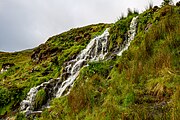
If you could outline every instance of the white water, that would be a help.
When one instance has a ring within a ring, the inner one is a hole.
[[[72,87],[75,79],[76,79],[79,74],[80,69],[85,65],[86,65],[88,60],[90,61],[94,61],[103,60],[105,56],[108,52],[108,38],[109,34],[108,29],[106,29],[103,34],[91,40],[90,42],[84,50],[82,50],[80,54],[73,60],[73,62],[67,66],[67,72],[70,72],[70,75],[67,80],[62,83],[58,90],[56,94],[56,97],[58,97],[62,96],[63,92],[65,91],[67,87]],[[71,89],[67,90],[70,91],[70,90]]]
[[[48,104],[48,101],[55,97],[60,97],[64,95],[68,95],[73,85],[75,80],[79,74],[80,69],[84,66],[90,61],[90,62],[95,61],[104,60],[108,52],[108,39],[109,33],[107,28],[102,35],[98,36],[90,41],[90,42],[85,49],[81,51],[79,55],[74,59],[65,63],[64,64],[64,71],[61,76],[61,77],[56,79],[52,79],[47,82],[45,82],[36,87],[31,88],[27,95],[27,98],[21,102],[21,110],[25,112],[26,114],[30,114],[34,112],[34,108],[35,100],[36,95],[40,89],[45,89],[46,92],[49,99],[47,102]],[[121,47],[120,45],[120,50],[117,55],[120,56],[121,56],[124,51],[127,50],[130,45],[130,43],[134,38],[136,34],[137,22],[138,17],[134,17],[131,22],[130,26],[130,30],[128,32],[128,40],[124,42],[124,43]],[[49,104],[44,105],[47,107],[48,105]],[[63,81],[64,77],[66,79]]]
[[[0,74],[1,74],[7,71],[7,69],[2,68]]]
[[[8,64],[6,67],[5,65],[5,67],[1,69],[0,74],[1,74],[7,71],[10,67]]]
[[[128,49],[132,40],[134,40],[136,34],[137,28],[137,22],[138,16],[137,16],[133,18],[130,25],[130,30],[128,32],[128,40],[124,42],[126,43],[121,45],[123,46],[120,47],[120,50],[117,55],[119,56],[123,55],[121,54]]]
[[[37,93],[40,89],[44,89],[48,86],[47,85],[55,81],[56,80],[52,79],[47,82],[45,82],[35,87],[31,88],[29,92],[28,91],[26,99],[21,102],[20,105],[21,110],[24,110],[24,112],[30,112],[34,110],[35,98]]]
[[[87,64],[88,61],[94,61],[103,60],[108,52],[108,39],[109,33],[107,28],[102,35],[98,36],[90,41],[90,42],[85,49],[81,51],[79,55],[73,60],[69,61],[70,62],[65,63],[64,71],[60,78],[56,79],[53,79],[47,82],[45,82],[36,87],[31,88],[27,95],[27,98],[21,102],[21,110],[28,114],[32,113],[34,110],[35,99],[36,95],[40,89],[48,89],[48,95],[52,95],[50,96],[51,98],[56,97],[60,97],[63,95],[68,95],[73,85],[75,80],[79,74],[80,69]],[[62,81],[63,75],[67,75],[67,79],[64,81]]]

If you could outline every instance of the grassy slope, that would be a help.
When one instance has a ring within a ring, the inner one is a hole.
[[[173,6],[165,6],[157,11],[153,9],[148,10],[139,15],[138,33],[135,39],[131,44],[130,48],[121,57],[117,57],[111,60],[95,63],[90,63],[89,67],[83,68],[70,94],[69,95],[52,101],[52,108],[45,110],[39,119],[70,119],[68,120],[77,119],[143,119],[178,119],[180,111],[180,105],[179,101],[180,97],[180,86],[179,82],[180,76],[179,72],[180,60],[179,62],[180,25],[179,21],[180,17],[180,8]],[[14,53],[0,53],[0,65],[7,62],[15,63],[15,66],[11,68],[6,72],[0,75],[0,114],[4,114],[6,111],[11,112],[19,103],[23,99],[30,88],[50,79],[58,77],[61,72],[63,63],[70,59],[86,46],[90,39],[101,33],[106,27],[110,27],[110,25],[98,24],[100,25],[92,25],[72,30],[50,38],[45,44],[41,45],[33,50]],[[123,42],[131,20],[131,19],[138,14],[131,13],[125,18],[119,20],[111,26],[110,33],[110,44],[109,48],[110,52],[113,52],[117,46]],[[37,53],[39,61],[32,62],[30,55]],[[23,114],[18,114],[17,116],[18,120],[23,118]],[[149,26],[148,31],[143,30]]]
[[[51,108],[44,111],[40,119],[44,120],[47,119],[88,119],[88,120],[115,119],[170,119],[177,120],[180,116],[180,69],[179,53],[180,49],[180,22],[179,24],[180,16],[180,8],[173,6],[168,6],[168,5],[161,8],[157,11],[153,9],[148,10],[139,15],[138,33],[135,39],[132,43],[128,51],[124,52],[122,56],[108,61],[96,63],[92,63],[87,67],[83,68],[80,75],[77,80],[70,95],[57,99],[53,100]],[[113,44],[123,40],[123,36],[120,38],[116,37],[122,33],[114,32],[122,20],[125,27],[133,15],[127,17],[129,18],[122,19],[116,22],[111,29],[111,31],[110,39]],[[143,30],[149,25],[148,31]],[[112,44],[110,50],[114,49]],[[112,38],[115,36],[116,39]]]
[[[19,52],[11,53],[0,53],[0,70],[3,63],[13,63],[16,65],[12,67],[7,71],[2,74],[0,74],[0,118],[7,113],[9,114],[13,114],[12,111],[16,109],[19,105],[20,102],[25,98],[27,93],[31,87],[36,86],[41,83],[50,79],[51,78],[57,78],[61,74],[62,66],[65,61],[67,61],[72,58],[72,56],[76,54],[86,46],[90,39],[98,35],[106,28],[110,26],[111,25],[105,24],[99,24],[95,25],[91,25],[80,28],[72,29],[68,31],[58,35],[52,37],[44,44],[43,44],[32,50],[27,50]],[[34,62],[32,61],[31,56],[35,53],[36,53],[39,60]]]

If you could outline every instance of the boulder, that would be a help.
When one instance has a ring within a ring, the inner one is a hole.
[[[3,74],[1,73],[5,72],[11,67],[15,65],[14,63],[4,63],[3,65],[2,63],[2,68],[0,73]]]

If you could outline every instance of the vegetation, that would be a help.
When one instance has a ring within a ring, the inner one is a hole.
[[[173,4],[173,1],[171,0],[163,0],[162,4],[163,6]]]
[[[34,107],[35,111],[38,107],[39,109],[39,106],[41,106],[45,104],[46,99],[47,99],[45,90],[44,89],[40,89],[42,90],[39,90],[35,98],[35,109]]]
[[[80,28],[72,29],[70,31],[62,33],[62,34],[51,37],[45,44],[43,44],[32,50],[27,50],[13,53],[9,53],[1,52],[0,55],[0,69],[2,68],[3,64],[8,63],[14,63],[15,65],[9,68],[7,72],[0,73],[0,94],[0,109],[0,118],[7,114],[9,116],[14,114],[12,111],[16,110],[19,106],[19,104],[26,96],[31,87],[37,86],[43,82],[47,81],[52,78],[56,78],[59,77],[63,68],[63,63],[71,59],[78,54],[78,52],[82,50],[87,45],[91,38],[93,38],[101,33],[106,28],[111,25],[101,23],[96,25],[91,25]],[[38,100],[37,105],[42,102]],[[36,98],[39,99],[41,98]]]
[[[110,51],[116,51],[117,47],[118,49],[120,45],[126,40],[128,35],[127,31],[129,30],[130,23],[133,17],[138,15],[138,12],[134,11],[134,12],[130,9],[128,9],[128,16],[126,17],[122,17],[114,24],[112,26],[109,32],[110,34],[109,39],[110,43],[109,48]]]
[[[158,10],[150,9],[139,15],[138,33],[135,39],[132,43],[128,51],[124,52],[122,56],[105,62],[92,63],[87,67],[82,69],[73,89],[69,95],[65,97],[53,100],[51,108],[44,111],[40,119],[98,119],[158,119],[172,119],[177,120],[180,115],[180,93],[179,89],[180,85],[179,78],[180,78],[179,71],[179,55],[178,55],[180,39],[180,25],[179,23],[180,15],[178,14],[179,8],[177,7],[167,5]],[[127,27],[133,16],[128,16],[128,17],[118,21],[111,27],[110,41],[113,40],[112,44],[117,42],[118,39],[125,40],[122,38],[117,38],[127,32],[128,28]],[[109,47],[112,52],[114,47]],[[113,69],[109,69],[111,65]]]
[[[180,63],[179,59],[180,45],[180,13],[180,7],[166,4],[161,7],[150,7],[144,12],[140,14],[133,12],[129,9],[129,13],[127,17],[122,17],[115,23],[111,25],[102,24],[86,26],[86,27],[74,29],[56,36],[50,38],[45,44],[41,45],[33,50],[24,51],[16,53],[0,53],[0,65],[6,62],[16,64],[7,70],[9,71],[0,74],[0,102],[0,110],[1,116],[8,112],[8,116],[13,116],[13,110],[17,109],[20,101],[26,97],[26,95],[30,88],[50,79],[58,77],[61,73],[64,62],[72,59],[86,46],[90,39],[102,33],[105,28],[110,27],[109,46],[109,55],[110,55],[117,51],[119,46],[126,40],[130,23],[133,17],[139,15],[137,33],[128,50],[124,52],[122,56],[118,57],[112,57],[112,55],[110,60],[89,63],[89,66],[83,67],[69,95],[59,98],[53,99],[51,102],[51,108],[45,109],[40,116],[35,116],[34,118],[42,120],[64,119],[70,120],[77,119],[98,120],[111,119],[113,120],[120,119],[124,120],[129,119],[133,119],[137,120],[142,119],[158,120],[161,119],[165,120],[167,119],[178,120],[180,116]],[[46,99],[46,91],[42,88],[36,96],[35,109],[40,105],[44,104],[44,100]],[[16,119],[26,119],[24,114],[20,113],[16,113]]]

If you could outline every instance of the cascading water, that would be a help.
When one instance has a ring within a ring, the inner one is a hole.
[[[134,40],[136,34],[137,28],[137,22],[138,16],[137,16],[133,18],[130,25],[130,30],[128,32],[128,40],[123,43],[120,47],[120,49],[117,55],[120,56],[121,56],[124,51],[127,50],[130,45],[130,43],[133,39]]]
[[[63,64],[65,65],[64,70],[60,77],[61,78],[53,79],[52,79],[47,82],[45,82],[41,84],[38,86],[31,88],[27,95],[27,98],[21,102],[20,107],[21,105],[21,110],[25,112],[27,116],[28,115],[34,113],[39,113],[42,111],[35,111],[34,107],[35,103],[35,98],[37,94],[40,89],[44,89],[46,92],[48,98],[47,103],[45,106],[47,107],[50,100],[55,97],[60,97],[64,95],[68,95],[73,85],[75,80],[79,74],[80,69],[87,64],[88,61],[92,62],[93,61],[104,60],[104,59],[108,52],[108,38],[109,34],[108,29],[106,29],[103,34],[91,40],[90,42],[85,49],[81,51],[79,55],[74,59]],[[138,17],[134,17],[131,22],[130,26],[130,30],[128,32],[128,40],[123,43],[121,47],[120,45],[120,50],[117,55],[120,56],[121,56],[124,51],[127,50],[130,45],[130,42],[134,39],[137,29],[136,31],[137,25],[137,21]]]
[[[104,33],[101,35],[91,40],[89,44],[87,46],[76,58],[73,62],[69,61],[71,62],[67,67],[67,73],[68,71],[70,75],[66,81],[64,81],[58,89],[57,94],[56,92],[56,97],[58,97],[62,96],[63,92],[65,91],[67,87],[72,87],[74,81],[78,75],[81,68],[86,64],[87,64],[88,59],[90,61],[94,61],[103,60],[105,56],[108,52],[108,48],[107,50],[108,44],[108,39],[109,33],[107,28]]]
[[[52,79],[47,82],[45,82],[36,87],[31,88],[27,95],[27,98],[21,102],[21,110],[25,112],[28,116],[28,114],[32,114],[34,111],[35,99],[36,95],[40,89],[44,89],[49,99],[56,97],[60,97],[63,95],[68,95],[73,85],[74,81],[77,77],[79,74],[80,69],[85,65],[87,65],[87,62],[90,61],[94,61],[103,60],[108,52],[108,38],[109,34],[108,29],[106,29],[103,34],[91,40],[90,42],[85,49],[80,52],[80,53],[75,59],[65,63],[65,67],[63,72],[60,78],[54,79]],[[62,81],[62,80],[65,75],[66,80],[64,81]]]

